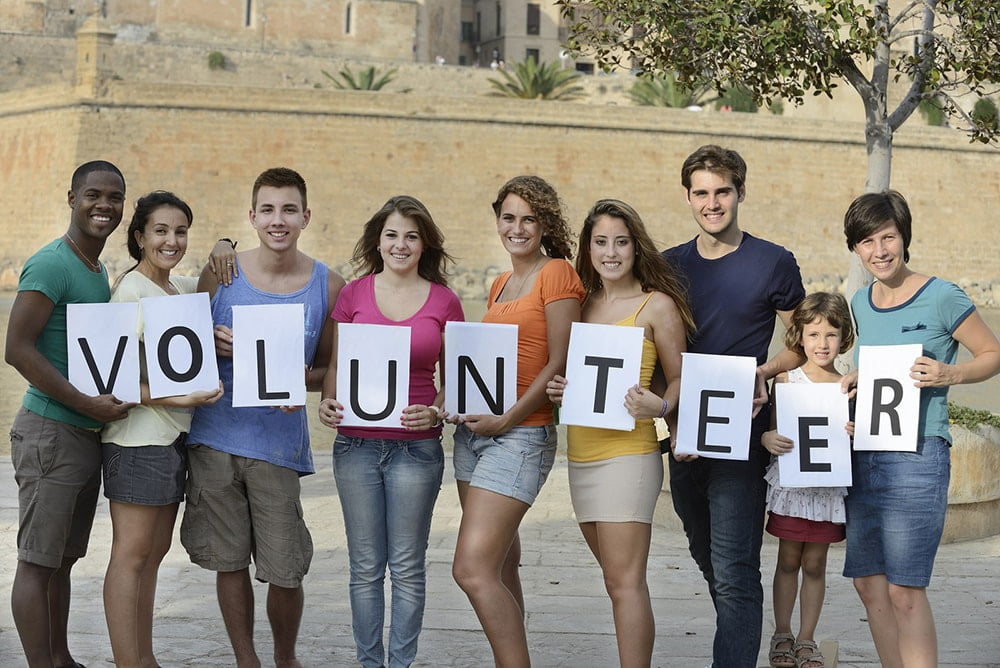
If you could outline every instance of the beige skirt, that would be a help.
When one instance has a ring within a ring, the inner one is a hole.
[[[664,474],[662,455],[658,452],[639,455],[630,455],[592,462],[569,462],[569,481],[572,504],[578,522],[638,522],[651,524],[656,503],[662,487]]]

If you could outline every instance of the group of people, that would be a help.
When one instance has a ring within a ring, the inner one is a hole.
[[[896,192],[862,195],[850,206],[843,225],[848,246],[877,281],[852,298],[859,345],[923,343],[924,353],[910,370],[921,391],[920,438],[916,452],[854,452],[854,485],[849,489],[782,489],[770,460],[791,450],[791,440],[775,430],[767,382],[839,382],[846,393],[856,384],[856,372],[840,377],[835,357],[848,350],[856,333],[841,296],[822,293],[806,296],[793,254],[741,230],[737,212],[746,195],[746,165],[737,152],[709,144],[690,154],[680,176],[698,236],[661,254],[637,212],[623,200],[603,199],[592,205],[575,244],[555,189],[539,176],[516,176],[501,187],[493,203],[498,239],[511,260],[491,286],[484,322],[517,325],[517,401],[503,414],[451,415],[444,409],[442,374],[445,323],[465,319],[459,298],[446,285],[449,265],[444,236],[421,201],[406,195],[392,197],[365,224],[351,260],[358,277],[349,282],[301,252],[296,245],[311,216],[301,175],[285,168],[266,169],[253,184],[249,219],[258,245],[238,253],[230,239],[219,239],[197,281],[170,273],[186,252],[192,209],[174,194],[157,190],[139,199],[128,231],[128,249],[136,263],[111,289],[100,255],[110,235],[124,216],[125,178],[113,164],[97,160],[78,167],[68,197],[71,225],[25,263],[11,315],[5,357],[31,384],[10,433],[21,510],[12,611],[29,666],[77,666],[66,643],[70,570],[85,553],[102,477],[110,501],[114,541],[103,596],[115,665],[153,668],[157,665],[151,644],[157,568],[169,545],[180,500],[186,500],[180,536],[194,564],[216,572],[218,600],[238,667],[260,666],[253,640],[254,597],[249,567],[267,585],[275,665],[297,666],[295,647],[304,603],[302,584],[313,553],[301,506],[299,478],[314,471],[305,414],[298,406],[232,407],[232,305],[302,303],[305,312],[305,387],[322,392],[318,419],[337,433],[333,445],[334,474],[348,541],[350,602],[358,665],[408,667],[415,660],[426,595],[424,575],[431,516],[444,477],[443,423],[454,423],[454,468],[462,514],[453,563],[453,577],[467,595],[489,641],[496,666],[529,666],[518,528],[551,471],[557,447],[555,408],[574,379],[565,372],[571,324],[576,321],[643,328],[640,380],[620,399],[636,423],[632,431],[571,426],[566,433],[572,506],[587,545],[602,570],[615,624],[621,666],[650,666],[656,630],[646,581],[652,515],[665,476],[662,453],[671,453],[671,439],[658,440],[655,419],[676,427],[682,352],[750,356],[758,361],[750,453],[747,461],[667,456],[672,500],[706,582],[718,617],[713,648],[713,667],[755,667],[763,629],[763,588],[759,560],[766,514],[767,530],[781,539],[774,583],[775,632],[769,648],[771,666],[821,668],[825,663],[813,638],[822,605],[827,546],[847,536],[846,577],[853,577],[883,666],[931,666],[936,664],[936,634],[926,593],[947,505],[948,445],[946,394],[949,384],[978,382],[1000,371],[1000,346],[969,300],[953,283],[916,273],[907,266],[912,222],[904,199]],[[140,404],[84,395],[67,382],[66,305],[194,292],[208,292],[221,380],[219,390],[153,400],[144,382]],[[398,427],[343,426],[344,406],[337,397],[337,330],[340,323],[395,325],[411,328],[409,403],[398,415]],[[768,360],[776,317],[785,324],[787,348]],[[790,624],[802,570],[799,633]],[[392,580],[387,648],[384,574]],[[959,343],[972,353],[972,360],[956,364]]]

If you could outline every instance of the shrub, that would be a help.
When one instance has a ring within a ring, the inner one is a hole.
[[[227,60],[224,54],[218,51],[211,51],[208,55],[208,66],[210,70],[214,70],[225,69],[227,62]]]

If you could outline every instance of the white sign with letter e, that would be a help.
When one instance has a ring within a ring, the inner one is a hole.
[[[778,433],[791,439],[794,444],[793,451],[777,457],[781,487],[830,487],[851,486],[852,480],[850,439],[845,427],[849,419],[848,400],[839,383],[779,383],[775,385]]]
[[[675,453],[711,458],[746,461],[749,457],[749,445],[757,363],[753,357],[682,353],[682,371]]]

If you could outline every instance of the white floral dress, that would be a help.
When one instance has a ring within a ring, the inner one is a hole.
[[[781,487],[779,483],[778,461],[775,456],[765,472],[765,480],[768,484],[766,499],[768,511],[774,514],[816,521],[822,521],[842,524],[846,523],[846,515],[844,499],[847,493],[847,487]],[[812,383],[800,367],[788,372],[788,383]]]

